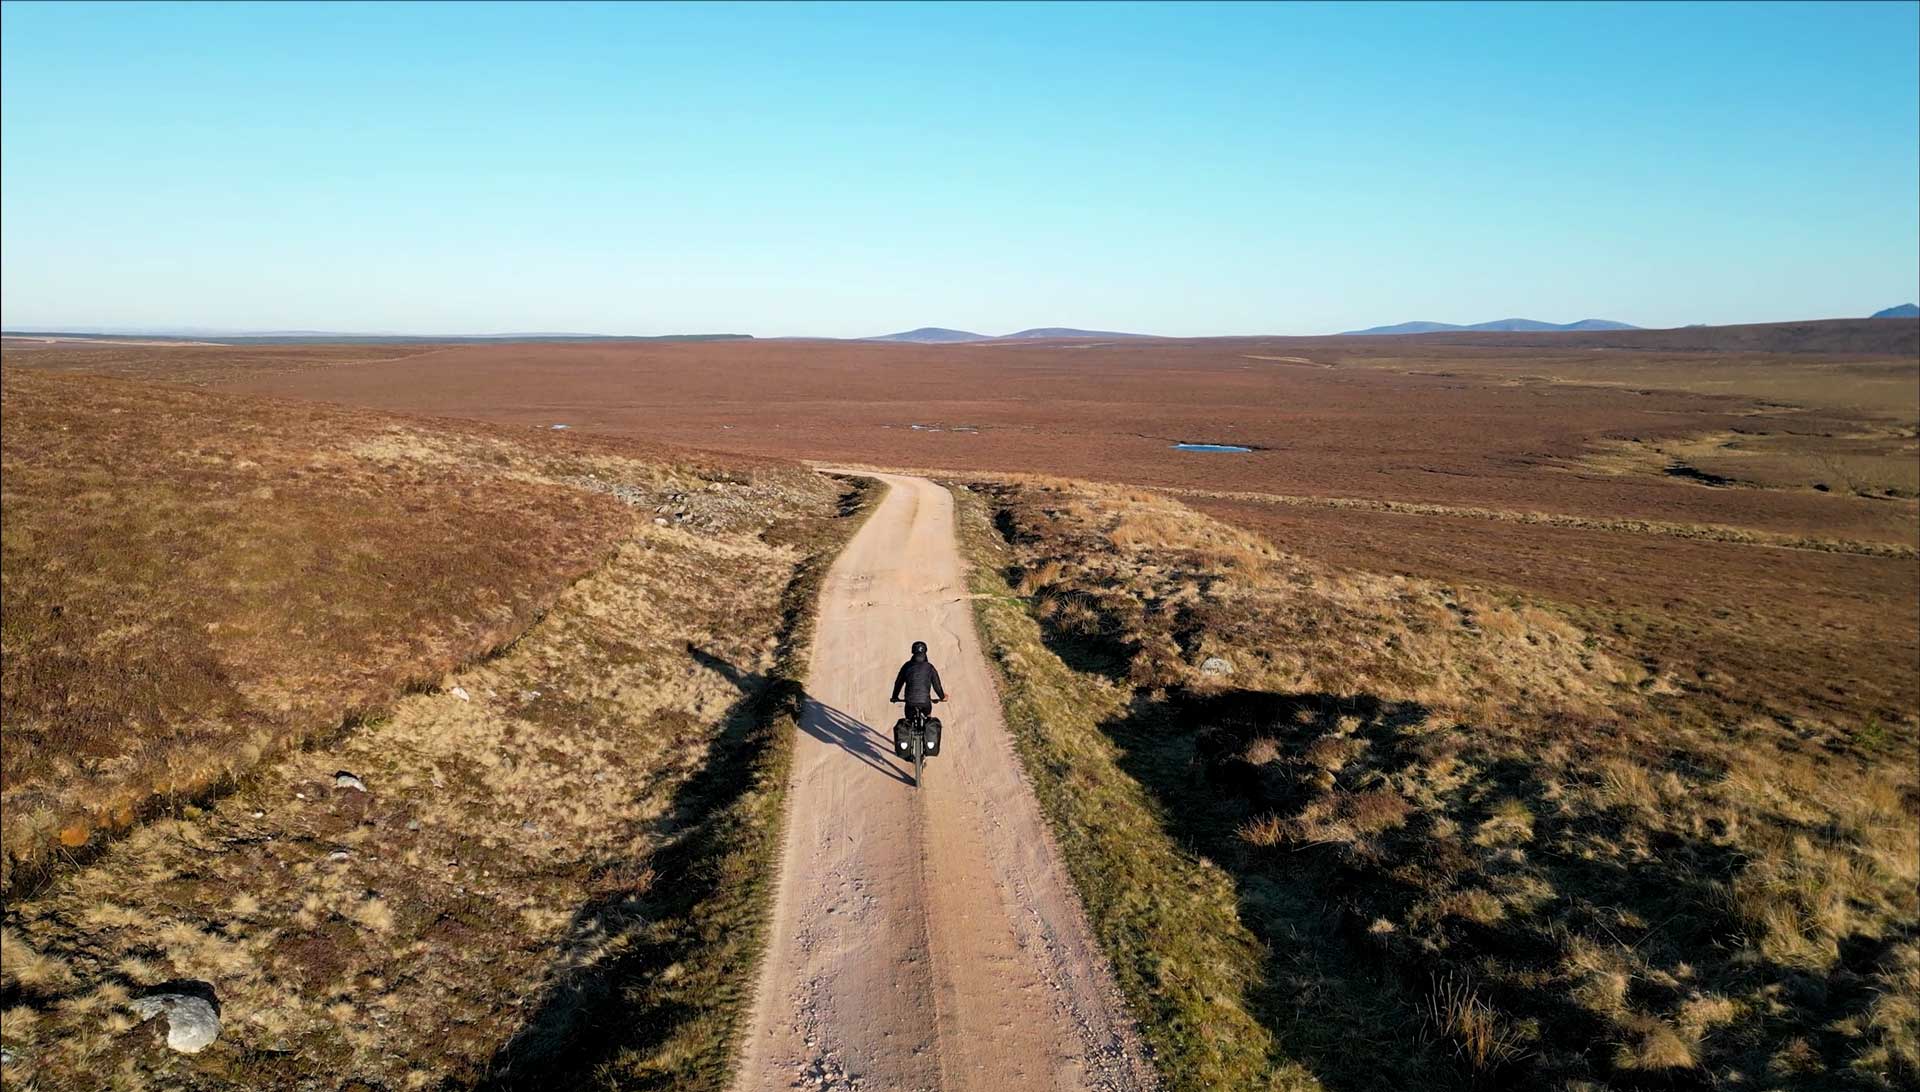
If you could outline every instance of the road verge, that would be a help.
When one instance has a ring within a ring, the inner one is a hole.
[[[1039,627],[1002,575],[1006,560],[985,501],[963,484],[951,484],[979,633],[996,673],[1005,720],[1092,924],[1169,1090],[1196,1091],[1223,1088],[1318,1089],[1313,1077],[1292,1063],[1274,1065],[1272,1037],[1243,1006],[1244,995],[1258,982],[1262,947],[1236,917],[1233,883],[1217,868],[1173,843],[1146,792],[1118,766],[1116,748],[1098,724],[1125,711],[1128,691],[1072,670],[1046,647]]]

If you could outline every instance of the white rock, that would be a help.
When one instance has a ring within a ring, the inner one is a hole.
[[[1234,670],[1233,664],[1227,659],[1220,657],[1208,657],[1199,667],[1204,674],[1218,676],[1231,675]]]
[[[456,685],[449,689],[449,693],[453,696],[462,701],[471,701],[470,696],[464,688]]]
[[[363,781],[352,773],[343,770],[336,773],[335,778],[335,787],[358,791],[363,793],[368,791],[367,787]]]
[[[165,1013],[169,1025],[167,1043],[170,1048],[183,1053],[196,1053],[217,1040],[221,1030],[220,1017],[211,1004],[201,997],[175,993],[162,993],[136,999],[130,1005],[143,1021]]]

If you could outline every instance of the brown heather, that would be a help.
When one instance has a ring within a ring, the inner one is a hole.
[[[405,688],[436,682],[452,668],[510,642],[566,585],[606,558],[631,516],[612,498],[541,486],[528,468],[561,453],[483,433],[467,438],[473,461],[458,469],[402,458],[400,445],[427,442],[371,415],[222,398],[146,384],[49,376],[10,367],[5,370],[0,466],[4,477],[4,729],[0,774],[6,883],[43,873],[49,861],[231,781],[265,758],[384,705]]]
[[[0,1017],[8,1088],[516,1088],[554,1079],[570,1087],[719,1088],[724,1082],[762,928],[813,588],[854,522],[859,496],[793,464],[673,453],[625,442],[243,399],[129,381],[33,374],[5,371],[6,838],[16,871],[0,953]],[[207,982],[219,993],[226,1027],[218,1044],[193,1057],[167,1051],[157,1025],[136,1025],[126,999],[177,978]],[[86,831],[84,858],[50,845],[72,826]],[[370,792],[335,787],[335,771],[354,771]]]

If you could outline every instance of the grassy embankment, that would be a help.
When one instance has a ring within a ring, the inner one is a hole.
[[[868,479],[849,479],[834,521],[816,521],[788,533],[801,558],[778,600],[780,625],[770,664],[763,675],[741,677],[743,697],[700,772],[682,786],[673,806],[696,823],[656,854],[647,871],[658,878],[646,897],[620,909],[633,942],[615,949],[586,979],[563,983],[549,998],[545,1011],[516,1037],[485,1084],[491,1088],[550,1087],[557,1076],[577,1087],[636,1089],[722,1089],[736,1059],[740,1021],[751,1003],[771,907],[793,743],[802,711],[805,677],[821,581],[842,548],[877,505],[885,490]]]
[[[1417,1086],[1899,1088],[1920,1070],[1920,908],[1916,908],[1915,781],[1913,723],[1884,726],[1891,748],[1808,755],[1777,726],[1703,723],[1670,688],[1550,611],[1466,589],[1330,569],[1303,561],[1157,495],[1075,483],[1029,481],[961,491],[982,629],[1001,667],[1009,725],[1037,782],[1097,929],[1170,1079],[1179,1087],[1307,1086],[1351,1089]],[[1200,668],[1217,656],[1230,675]]]
[[[638,445],[213,396],[145,384],[47,377],[7,370],[8,769],[94,772],[64,804],[89,820],[92,860],[31,857],[35,882],[9,902],[0,1018],[10,1086],[251,1088],[325,1079],[392,1088],[530,1082],[563,1057],[581,1083],[716,1088],[724,1078],[767,903],[794,697],[817,579],[862,512],[861,496],[787,463],[689,456]],[[171,1054],[124,1009],[127,997],[182,977],[207,983],[221,1000],[226,1027],[216,1046],[192,1057]],[[57,635],[15,618],[16,587],[62,607]],[[115,822],[85,792],[140,794],[160,801]],[[174,655],[115,684],[114,671],[151,650],[157,632]],[[62,709],[89,697],[100,711],[66,731]],[[144,532],[119,534],[114,508],[129,509]],[[44,776],[22,776],[19,791],[57,792]],[[369,791],[334,786],[334,771],[353,771]],[[88,745],[121,750],[88,768]],[[113,733],[114,714],[140,730]]]

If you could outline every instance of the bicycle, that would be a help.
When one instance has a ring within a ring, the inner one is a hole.
[[[910,758],[913,763],[913,784],[917,789],[922,783],[925,759],[939,753],[942,726],[939,720],[931,716],[929,710],[913,709],[895,725],[895,750],[902,757]],[[934,699],[935,704],[946,699]]]

